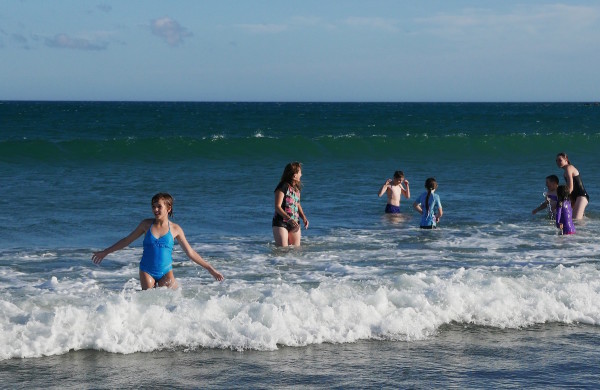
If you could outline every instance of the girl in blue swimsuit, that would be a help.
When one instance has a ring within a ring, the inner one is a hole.
[[[141,236],[145,235],[143,243],[143,253],[140,265],[139,273],[141,285],[143,290],[150,288],[167,286],[174,289],[179,287],[172,270],[172,252],[175,239],[190,259],[203,267],[218,281],[222,281],[224,277],[199,255],[188,243],[182,229],[179,225],[170,222],[169,218],[173,212],[173,197],[167,193],[158,193],[152,199],[151,203],[155,218],[145,219],[128,235],[109,247],[93,254],[92,259],[95,264],[99,264],[109,254],[129,245]]]

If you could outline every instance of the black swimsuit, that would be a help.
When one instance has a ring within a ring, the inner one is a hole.
[[[573,176],[573,190],[571,194],[571,201],[574,206],[577,197],[584,196],[585,196],[589,203],[589,196],[586,191],[583,185],[580,175],[576,175],[578,176]]]

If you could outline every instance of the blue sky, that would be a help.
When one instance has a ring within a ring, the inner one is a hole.
[[[0,0],[0,100],[277,101],[467,101],[600,101],[600,1],[478,1],[424,0],[366,1],[304,0],[300,1],[122,0],[118,1],[56,0]]]

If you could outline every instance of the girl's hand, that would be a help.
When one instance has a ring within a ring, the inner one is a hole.
[[[294,229],[299,226],[297,221],[292,218],[289,218],[287,223],[291,225]]]
[[[221,273],[214,269],[209,269],[209,273],[218,281],[223,281],[224,279],[223,275]]]
[[[305,230],[308,229],[309,223],[308,219],[304,218],[303,220],[305,228]]]
[[[405,185],[408,186],[409,186],[409,181],[405,179],[404,182]]]
[[[106,257],[107,253],[104,252],[106,251],[98,251],[100,252],[95,252],[92,257],[92,262],[93,260],[94,264],[100,264],[102,260]]]
[[[389,186],[392,181],[393,180],[388,178],[385,183],[386,186]]]

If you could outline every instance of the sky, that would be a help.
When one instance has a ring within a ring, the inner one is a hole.
[[[557,0],[553,1],[361,0],[176,0],[0,0],[0,100],[196,101],[409,102],[541,102],[600,101],[600,1]]]

